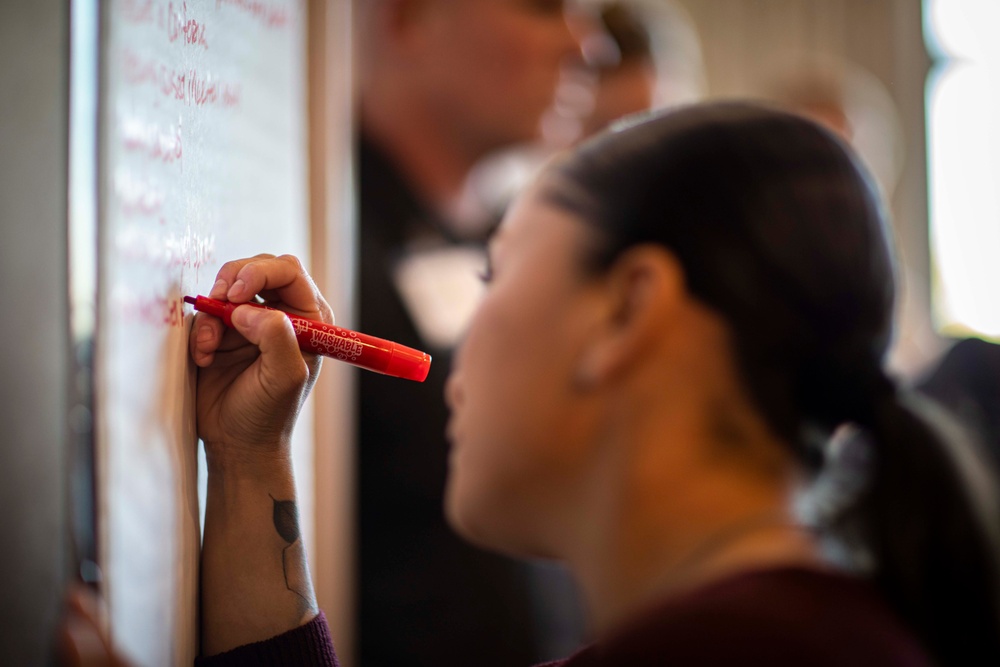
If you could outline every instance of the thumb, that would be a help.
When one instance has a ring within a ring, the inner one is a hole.
[[[262,309],[244,305],[237,308],[232,313],[231,320],[237,331],[260,349],[260,359],[262,378],[275,389],[300,388],[309,378],[309,369],[298,346],[291,322],[282,311]]]

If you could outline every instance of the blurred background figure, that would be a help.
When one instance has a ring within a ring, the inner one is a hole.
[[[600,2],[589,0],[589,4],[597,15],[602,31],[592,33],[592,40],[584,44],[588,67],[583,71],[590,79],[590,100],[584,103],[578,113],[581,117],[580,138],[585,138],[603,129],[615,121],[632,113],[696,101],[702,97],[704,85],[699,41],[693,25],[683,9],[668,0],[616,0]]]
[[[629,114],[693,102],[702,98],[705,86],[704,71],[698,33],[685,9],[671,0],[579,0],[576,6],[581,16],[580,40],[583,57],[563,69],[554,103],[542,119],[541,135],[533,140],[491,154],[477,164],[468,179],[460,207],[471,217],[498,220],[507,205],[552,155],[590,136]]]
[[[1000,471],[1000,345],[977,338],[966,338],[955,341],[938,363],[917,383],[916,388],[948,408],[965,423],[976,431],[990,455],[990,459]]]
[[[777,103],[825,125],[837,133],[857,151],[873,174],[887,199],[891,199],[904,161],[904,148],[898,111],[886,87],[872,74],[863,68],[846,60],[814,55],[792,54],[782,59],[790,64],[775,71],[762,87],[765,96]]]
[[[585,47],[590,46],[586,68],[581,69],[580,78],[587,80],[589,90],[580,111],[580,137],[586,137],[604,128],[617,119],[632,113],[652,109],[658,86],[658,72],[653,50],[651,29],[632,5],[621,2],[613,2],[596,9],[601,31],[595,32]]]
[[[538,138],[542,116],[552,105],[563,70],[581,55],[570,9],[562,0],[368,0],[358,4],[360,115],[358,144],[360,284],[358,305],[360,329],[430,352],[435,360],[425,384],[409,383],[368,373],[358,374],[358,649],[362,666],[531,664],[547,657],[551,638],[533,619],[550,613],[551,595],[531,567],[474,548],[459,540],[444,523],[442,503],[448,456],[443,390],[452,351],[479,296],[485,261],[482,244],[492,220],[463,213],[459,196],[470,168],[487,153]],[[571,643],[580,640],[580,623],[569,620]]]

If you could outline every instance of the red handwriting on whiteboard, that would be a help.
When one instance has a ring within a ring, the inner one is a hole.
[[[128,170],[123,168],[117,171],[113,178],[113,190],[120,204],[123,215],[127,216],[142,215],[147,216],[158,212],[162,207],[165,199],[162,191],[153,184],[138,177]]]
[[[216,0],[216,7],[229,6],[243,11],[262,21],[268,28],[280,28],[285,26],[289,20],[286,8],[282,6],[276,6],[262,0]]]
[[[117,319],[122,322],[137,323],[158,328],[163,327],[179,328],[184,326],[184,304],[182,296],[170,296],[160,295],[140,297],[131,294],[127,295],[119,295],[115,299],[114,308]]]
[[[178,7],[171,1],[168,7],[167,30],[169,41],[174,42],[182,38],[185,44],[192,45],[197,45],[207,49],[208,45],[205,36],[205,25],[192,18],[187,17],[187,2],[181,3]]]
[[[149,267],[174,270],[191,268],[196,271],[202,267],[215,261],[215,235],[199,235],[189,227],[185,229],[183,234],[168,233],[152,230],[142,225],[128,225],[115,234],[113,247],[116,256],[124,260],[145,265]],[[160,221],[165,225],[165,219]]]
[[[167,298],[167,303],[164,311],[163,324],[172,327],[182,327],[184,324],[184,303],[182,297]]]
[[[122,137],[123,145],[127,150],[145,154],[154,159],[167,163],[181,160],[183,153],[182,126],[179,118],[176,126],[172,124],[165,130],[156,124],[146,123],[138,119],[129,117],[124,119],[122,123]]]
[[[239,106],[242,90],[240,85],[222,81],[210,73],[191,68],[185,70],[173,68],[162,62],[157,62],[139,55],[129,49],[125,49],[121,63],[122,72],[126,82],[136,86],[147,84],[152,85],[164,95],[175,99],[189,105],[199,106],[220,105],[227,107]]]
[[[145,24],[154,25],[165,33],[169,42],[180,42],[187,45],[198,46],[204,49],[208,48],[205,23],[189,16],[186,2],[177,3],[173,2],[165,3],[154,0],[122,0],[116,9],[123,19],[134,24]]]
[[[163,256],[164,263],[168,266],[191,268],[196,271],[206,264],[215,260],[215,235],[204,237],[193,233],[189,227],[181,237],[171,235],[164,239]]]

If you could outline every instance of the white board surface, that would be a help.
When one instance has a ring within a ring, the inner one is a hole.
[[[196,653],[199,530],[198,455],[194,418],[194,368],[186,351],[191,312],[181,297],[208,292],[223,261],[264,252],[308,255],[305,2],[298,0],[114,0],[104,4],[100,113],[100,223],[97,370],[100,555],[115,644],[138,665],[190,665]],[[296,463],[306,543],[310,545],[311,435],[307,413],[295,438]]]

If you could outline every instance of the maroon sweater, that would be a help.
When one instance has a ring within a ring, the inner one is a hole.
[[[738,665],[742,667],[808,666],[813,667],[929,667],[933,664],[914,635],[904,627],[870,583],[845,575],[790,567],[739,574],[654,605],[606,639],[587,647],[566,660],[539,667],[634,667],[674,665]]]
[[[654,605],[609,637],[587,647],[568,658],[538,667],[626,667],[739,665],[743,667],[801,667],[929,667],[933,664],[916,638],[894,615],[871,584],[845,575],[794,568],[784,568],[738,574]],[[335,667],[337,663],[325,618],[321,614],[305,626],[266,641],[242,647],[222,655],[197,660],[198,667],[225,667],[233,665],[291,665]]]
[[[263,667],[276,666],[327,667],[339,667],[325,615],[321,612],[308,623],[290,631],[267,640],[238,647],[227,652],[215,656],[195,658],[195,667]]]

